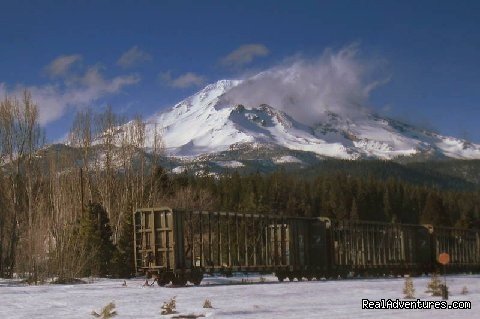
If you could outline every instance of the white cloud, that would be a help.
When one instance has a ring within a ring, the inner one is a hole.
[[[301,123],[312,125],[320,122],[328,112],[338,113],[352,119],[364,116],[370,94],[374,89],[388,80],[379,81],[370,79],[377,66],[375,62],[361,60],[358,56],[359,46],[354,44],[335,52],[329,48],[317,59],[306,59],[299,57],[295,57],[280,65],[249,78],[226,93],[222,98],[231,103],[241,103],[247,106],[254,107],[264,103],[284,111]]]
[[[67,74],[73,64],[81,60],[82,56],[78,54],[73,54],[75,55],[63,55],[58,57],[54,60],[48,65],[45,68],[46,73],[53,77],[63,76]]]
[[[124,68],[127,68],[132,67],[139,64],[143,62],[151,61],[152,60],[152,56],[148,53],[138,48],[138,46],[134,46],[120,56],[117,62],[118,65]]]
[[[269,51],[265,45],[261,44],[247,44],[241,46],[233,51],[223,58],[221,59],[221,63],[226,66],[239,67],[248,64],[253,61],[254,58],[259,57],[265,56],[269,54]]]
[[[60,82],[43,85],[34,85],[32,86],[18,85],[9,90],[5,83],[0,83],[0,98],[6,94],[20,96],[21,92],[25,89],[29,90],[35,103],[38,105],[39,113],[39,124],[45,125],[60,118],[70,108],[79,108],[87,106],[96,101],[107,96],[120,93],[122,89],[128,86],[136,84],[140,81],[140,77],[134,74],[126,75],[122,75],[110,78],[106,78],[101,72],[101,68],[98,64],[88,68],[84,73],[75,75],[69,75]]]
[[[192,72],[188,72],[175,78],[173,78],[170,71],[159,74],[160,80],[172,87],[179,88],[185,88],[195,86],[200,86],[204,84],[206,80],[204,77]]]

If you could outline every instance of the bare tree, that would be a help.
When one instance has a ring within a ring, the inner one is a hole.
[[[47,148],[43,150],[44,137],[39,125],[37,107],[26,90],[20,98],[7,97],[0,102],[0,191],[0,275],[11,274],[15,271],[32,277],[35,282],[47,276],[58,276],[62,278],[72,278],[81,273],[86,264],[92,258],[90,249],[86,249],[78,239],[79,221],[82,215],[85,200],[99,202],[106,208],[113,231],[113,240],[122,235],[123,222],[135,207],[155,204],[164,196],[156,185],[156,169],[164,150],[161,134],[156,125],[148,128],[141,118],[137,117],[125,126],[123,119],[113,113],[111,108],[100,114],[95,114],[89,109],[77,113],[69,135],[69,148],[64,148],[65,152],[57,152]]]
[[[15,251],[22,232],[25,232],[27,237],[31,237],[33,227],[34,210],[33,205],[35,200],[36,192],[35,188],[39,177],[35,168],[34,156],[43,143],[43,135],[38,123],[38,114],[37,107],[28,91],[24,91],[20,100],[14,97],[13,98],[7,97],[0,103],[0,125],[1,129],[0,134],[0,157],[3,165],[6,161],[13,173],[10,176],[10,195],[13,202],[11,223],[8,252],[10,265],[8,265],[9,269],[13,269],[15,261]],[[26,229],[20,229],[23,217],[27,219]],[[31,238],[27,241],[27,249],[31,252],[32,248],[31,244]],[[26,216],[20,215],[22,211],[26,211]]]

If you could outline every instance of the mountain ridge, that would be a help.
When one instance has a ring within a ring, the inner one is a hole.
[[[162,133],[168,155],[175,156],[198,157],[227,151],[241,144],[257,147],[273,144],[295,151],[312,152],[321,158],[324,157],[353,160],[360,159],[375,159],[390,160],[403,157],[411,157],[469,159],[480,159],[480,145],[458,138],[446,136],[393,119],[384,117],[363,108],[354,110],[352,117],[329,110],[327,106],[316,106],[323,112],[314,126],[302,123],[276,107],[265,103],[257,105],[246,105],[230,92],[249,81],[250,80],[221,80],[211,84],[167,110],[158,113],[147,119],[147,124],[154,124]],[[147,146],[152,143],[152,125],[147,125]]]

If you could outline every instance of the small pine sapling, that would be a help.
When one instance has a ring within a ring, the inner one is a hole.
[[[441,285],[441,281],[437,274],[435,273],[434,273],[431,278],[430,282],[428,283],[426,293],[430,293],[433,296],[441,296],[442,294]]]
[[[403,291],[403,292],[405,296],[404,298],[407,299],[414,299],[415,297],[415,291],[412,278],[408,277],[405,280],[405,285]]]
[[[205,299],[203,306],[203,308],[213,308],[211,301],[209,299]]]
[[[468,294],[468,290],[466,286],[465,285],[462,289],[461,294],[464,295]]]
[[[175,296],[168,301],[166,303],[165,301],[161,308],[161,315],[165,315],[174,314],[176,313],[176,296]]]
[[[115,310],[116,306],[114,302],[111,302],[104,307],[103,307],[99,314],[98,312],[92,311],[91,315],[92,315],[97,318],[106,319],[112,318],[116,316],[117,314],[117,312]]]

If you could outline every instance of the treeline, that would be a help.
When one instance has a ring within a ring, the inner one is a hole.
[[[54,277],[60,282],[83,276],[105,276],[126,277],[133,273],[133,248],[132,213],[135,208],[166,205],[180,209],[213,210],[267,213],[294,216],[323,216],[342,219],[355,219],[409,223],[431,223],[437,225],[467,227],[478,226],[480,205],[480,192],[445,190],[411,184],[396,178],[384,180],[370,176],[354,176],[341,170],[324,174],[312,174],[307,178],[294,172],[278,171],[273,173],[241,175],[236,172],[221,176],[188,174],[171,175],[158,165],[163,154],[162,139],[155,126],[148,127],[139,117],[120,127],[125,121],[108,109],[98,115],[87,109],[76,115],[68,138],[69,148],[44,148],[42,131],[39,126],[37,108],[26,91],[21,99],[7,98],[0,102],[0,238],[0,277],[8,277],[15,273],[35,282]],[[148,144],[148,154],[143,151]]]
[[[442,190],[425,186],[413,185],[397,179],[378,180],[372,177],[354,177],[348,174],[339,172],[330,174],[323,174],[312,178],[298,177],[295,172],[278,171],[270,174],[253,174],[244,176],[234,173],[218,178],[200,178],[187,175],[172,177],[168,188],[173,193],[182,192],[186,189],[190,189],[190,193],[194,194],[186,203],[194,208],[204,209],[205,203],[210,204],[209,209],[228,211],[270,213],[293,216],[317,217],[322,216],[339,219],[354,219],[374,221],[419,224],[431,224],[439,226],[474,227],[480,219],[480,191],[466,191]],[[202,198],[201,203],[195,204],[196,198]],[[205,191],[209,199],[205,199]],[[181,202],[177,205],[181,208]]]

